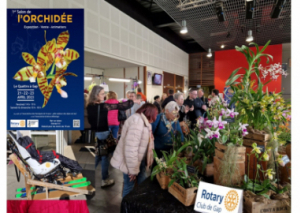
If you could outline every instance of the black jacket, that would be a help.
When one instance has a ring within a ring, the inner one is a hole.
[[[157,107],[158,111],[158,114],[162,113],[161,112],[161,108],[160,104],[155,101],[153,104]]]
[[[187,118],[190,122],[191,120],[192,127],[194,126],[192,125],[197,123],[196,118],[197,118],[195,112],[195,110],[191,111],[190,110],[187,114]],[[189,97],[184,101],[184,105],[189,107],[190,109],[192,106],[196,107],[194,106],[195,102],[194,100],[190,100]]]
[[[124,111],[131,108],[133,106],[133,102],[132,100],[128,100],[127,102],[116,104],[100,103],[102,104],[89,104],[87,107],[88,116],[88,120],[91,126],[91,129],[96,131],[98,132],[102,132],[109,131],[107,115],[109,110],[122,110]],[[98,111],[100,111],[100,113],[98,116]]]
[[[173,97],[173,95],[171,95],[167,97],[162,104],[161,107],[164,109],[167,104],[171,101],[175,101]]]
[[[205,111],[206,113],[206,111],[202,109],[202,106],[205,105],[208,107],[208,100],[206,98],[202,97],[203,98],[196,98],[194,102],[194,110],[197,118],[201,116],[206,115]]]

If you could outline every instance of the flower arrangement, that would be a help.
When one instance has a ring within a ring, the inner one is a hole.
[[[277,194],[281,194],[287,191],[287,187],[280,187],[277,183],[277,187],[275,183],[280,180],[273,178],[276,174],[272,168],[271,168],[264,170],[263,169],[259,163],[263,161],[270,161],[271,150],[269,147],[261,156],[261,149],[257,146],[256,142],[252,144],[252,149],[251,153],[247,154],[248,156],[248,175],[249,173],[249,168],[250,156],[254,154],[257,160],[256,163],[256,167],[257,169],[256,174],[254,178],[254,180],[250,180],[246,174],[244,177],[244,182],[242,187],[245,191],[247,190],[253,192],[254,194],[261,195],[269,199],[270,199],[270,197],[268,193],[271,189],[273,191]],[[282,165],[280,166],[284,166],[283,164],[282,155],[277,155],[276,160],[276,162],[277,166]],[[260,180],[259,176],[259,172],[262,172],[263,176],[267,178],[262,181]]]
[[[290,105],[285,103],[280,93],[275,93],[269,94],[268,89],[265,93],[263,90],[264,86],[273,80],[277,78],[279,74],[287,75],[286,71],[283,71],[280,65],[276,64],[263,68],[260,63],[262,57],[266,57],[267,63],[274,58],[270,55],[264,53],[270,42],[269,40],[260,51],[257,43],[249,43],[256,47],[256,53],[246,46],[238,47],[235,49],[245,55],[248,63],[248,68],[242,67],[238,68],[232,72],[226,83],[226,86],[230,86],[234,93],[230,104],[235,104],[237,111],[240,112],[239,119],[244,123],[248,123],[250,127],[256,130],[266,130],[269,132],[273,133],[277,131],[276,129],[279,125],[281,123],[287,119],[287,115],[290,115]],[[265,83],[263,83],[261,78],[265,79],[269,74],[272,79]],[[256,79],[251,80],[251,74],[256,75]],[[241,70],[245,70],[242,74],[236,74]],[[257,86],[253,85],[257,82]]]
[[[240,114],[234,110],[236,109],[229,109],[223,105],[225,104],[221,102],[215,102],[209,110],[208,117],[207,119],[202,117],[198,118],[197,125],[201,134],[205,137],[214,142],[218,142],[222,144],[229,142],[235,145],[242,145],[242,137],[248,134],[247,129],[248,124],[243,124],[238,121],[237,116]]]

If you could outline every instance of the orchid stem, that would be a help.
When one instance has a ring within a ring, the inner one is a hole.
[[[49,74],[49,75],[53,75],[54,70],[55,66],[55,64],[53,63],[51,71]]]

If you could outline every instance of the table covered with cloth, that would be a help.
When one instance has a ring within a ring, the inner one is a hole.
[[[121,205],[121,213],[194,213],[194,205],[187,207],[185,206],[166,190],[161,189],[161,188],[155,177],[152,182],[149,176],[143,183],[142,183],[136,187],[127,195],[123,199]]]

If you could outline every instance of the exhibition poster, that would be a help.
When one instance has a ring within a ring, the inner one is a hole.
[[[84,89],[84,13],[83,9],[7,9],[7,130],[78,130],[83,129],[84,105],[83,93]]]

